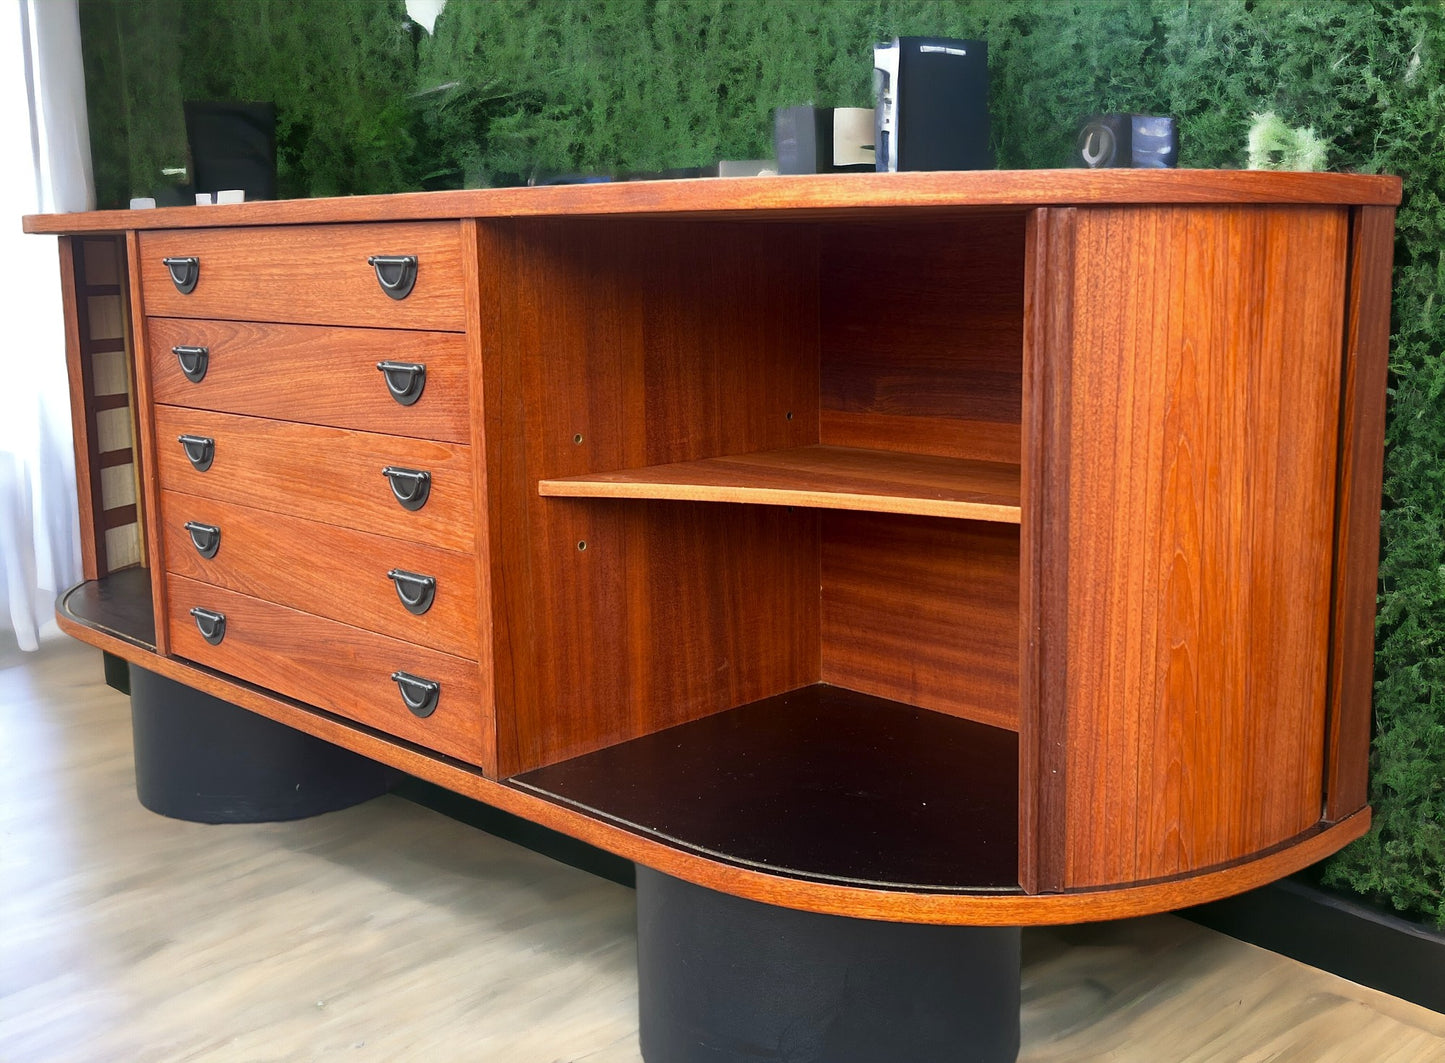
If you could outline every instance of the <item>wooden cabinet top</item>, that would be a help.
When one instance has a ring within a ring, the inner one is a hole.
[[[53,234],[177,228],[487,217],[647,215],[666,216],[784,218],[1017,208],[1046,205],[1287,203],[1394,206],[1401,201],[1401,180],[1395,176],[1210,170],[1065,170],[930,172],[793,176],[606,183],[272,201],[202,207],[189,206],[26,216],[25,232]]]

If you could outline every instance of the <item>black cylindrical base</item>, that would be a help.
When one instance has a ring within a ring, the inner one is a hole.
[[[654,1063],[1014,1063],[1019,1049],[1020,931],[1016,928],[941,927],[879,922],[793,911],[717,893],[639,866],[637,874],[640,1034],[642,1055]]]
[[[354,805],[387,792],[400,776],[395,770],[133,665],[130,676],[137,794],[141,804],[152,811],[176,819],[207,823],[265,822],[298,819]]]

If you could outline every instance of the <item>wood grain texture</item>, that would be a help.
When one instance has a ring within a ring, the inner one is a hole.
[[[130,349],[137,355],[134,359],[136,445],[140,452],[140,499],[143,528],[144,566],[150,570],[152,599],[155,610],[156,651],[161,654],[169,654],[169,637],[165,607],[165,558],[162,529],[152,516],[160,511],[160,465],[157,447],[156,407],[152,391],[148,361],[138,355],[147,349],[146,320],[144,314],[144,279],[140,256],[138,232],[129,232],[125,241],[130,333]]]
[[[176,657],[161,657],[130,642],[90,628],[59,612],[56,620],[67,634],[163,675],[472,798],[690,882],[733,895],[793,909],[853,917],[937,924],[1012,926],[1074,923],[1125,918],[1170,910],[1230,896],[1283,877],[1316,862],[1364,834],[1370,825],[1368,808],[1333,825],[1313,828],[1269,851],[1196,874],[1119,888],[1048,894],[950,894],[903,892],[803,881],[720,863],[559,805],[405,742]]]
[[[86,379],[80,317],[81,309],[77,294],[77,267],[83,268],[83,257],[78,263],[74,247],[80,240],[72,237],[61,237],[58,242],[62,304],[64,316],[65,355],[71,407],[71,419],[76,478],[82,570],[85,580],[94,580],[108,572],[108,567],[103,568],[104,537],[97,529],[96,519],[99,488],[99,470],[93,471]]]
[[[1079,204],[1258,203],[1399,204],[1402,184],[1396,176],[1251,171],[1066,169],[1052,170],[822,175],[690,180],[455,191],[263,202],[234,205],[25,216],[24,231],[38,233],[115,232],[142,229],[436,219],[582,215],[672,215],[806,218],[914,211]]]
[[[481,665],[479,695],[485,704],[496,706],[494,670],[497,658],[492,634],[494,626],[492,572],[493,555],[488,514],[489,504],[488,457],[490,446],[506,446],[506,440],[488,441],[485,428],[484,375],[488,332],[495,322],[496,293],[504,279],[497,270],[484,263],[479,226],[473,219],[463,219],[460,225],[461,278],[466,330],[466,355],[468,390],[471,404],[468,413],[468,435],[472,457],[474,521],[473,578],[474,595],[472,605],[476,619],[476,656]],[[497,767],[494,736],[492,768],[495,775]]]
[[[1374,670],[1373,663],[1390,326],[1391,270],[1393,258],[1394,210],[1387,207],[1361,207],[1353,213],[1342,383],[1336,538],[1325,784],[1325,818],[1333,822],[1363,807],[1367,801]]]
[[[656,499],[764,504],[923,515],[1018,523],[1018,465],[843,447],[811,446],[742,454],[568,478],[541,480],[538,491],[549,497]]]
[[[343,225],[266,229],[244,228],[147,232],[140,234],[140,268],[146,284],[145,312],[157,316],[455,331],[465,328],[461,295],[458,233],[456,223]],[[382,290],[367,257],[377,255],[416,255],[419,260],[415,288],[404,300],[393,299]],[[199,280],[193,292],[183,295],[175,288],[162,258],[192,256],[201,258]]]
[[[1332,207],[1081,210],[1077,223],[1070,377],[1069,404],[1065,826],[1065,886],[1083,887],[1153,879],[1225,863],[1297,837],[1320,819],[1344,276],[1346,212]]]
[[[470,448],[454,444],[389,436],[167,406],[154,407],[160,479],[165,488],[404,539],[429,542],[446,549],[471,551],[475,540]],[[430,496],[421,510],[407,511],[397,502],[382,470],[389,466],[431,473]],[[195,471],[177,440],[182,433],[215,439],[215,461],[206,472]]]
[[[1060,890],[1064,886],[1068,795],[1067,638],[1068,631],[1070,375],[1073,362],[1077,208],[1042,208],[1031,213],[1027,231],[1023,397],[1023,441],[1020,542],[1020,885],[1030,893]]]
[[[470,400],[465,338],[453,333],[284,325],[190,319],[151,318],[148,322],[148,347],[155,401],[159,403],[397,435],[469,443]],[[384,359],[426,366],[423,393],[415,403],[405,407],[392,398],[377,364]],[[206,374],[198,384],[187,379],[172,348],[176,346],[201,346],[209,349]]]
[[[1017,462],[1020,419],[1024,217],[1016,214],[988,214],[966,220],[822,225],[820,239],[820,442],[833,445],[900,450],[990,461]]]
[[[488,448],[489,530],[492,551],[500,764],[507,775],[817,681],[817,518],[767,507],[541,498],[538,481],[817,442],[816,262],[808,231],[670,223],[573,220],[486,224],[483,258],[503,278],[486,341],[485,438],[505,442]]]
[[[491,772],[493,727],[491,707],[479,699],[477,663],[168,573],[166,579],[170,643],[174,654],[436,751]],[[406,708],[391,674],[397,669],[441,684],[437,706],[430,716],[419,719]],[[189,612],[194,606],[222,613],[225,618],[225,636],[218,646],[205,642]]]
[[[1012,526],[977,522],[865,514],[825,513],[822,525],[821,681],[1011,730],[1019,728],[1019,537]]]
[[[192,495],[163,491],[159,518],[164,531],[168,564],[173,573],[476,661],[479,653],[474,557],[468,553],[437,548],[425,543],[397,539]],[[401,603],[387,572],[395,568],[436,579],[435,601],[425,614],[413,615]],[[184,526],[190,520],[221,528],[220,547],[213,558],[201,557]]]

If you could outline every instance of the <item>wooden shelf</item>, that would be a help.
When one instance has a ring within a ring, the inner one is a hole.
[[[1018,740],[1014,732],[826,685],[814,685],[697,720],[512,778],[509,784],[664,842],[740,866],[816,881],[894,889],[967,892],[1018,891]]]
[[[84,626],[124,640],[137,646],[154,651],[156,644],[152,590],[149,571],[140,567],[132,567],[114,572],[99,579],[80,583],[62,594],[57,604],[57,610],[65,617]]]
[[[816,445],[645,467],[577,477],[540,480],[540,495],[554,497],[646,499],[783,505],[972,519],[1017,524],[1020,520],[1020,471],[1018,465],[855,448]]]

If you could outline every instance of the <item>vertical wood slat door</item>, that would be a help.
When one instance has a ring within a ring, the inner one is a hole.
[[[1040,798],[1034,889],[1065,889],[1150,880],[1226,863],[1298,835],[1320,821],[1348,215],[1344,208],[1258,207],[1102,208],[1070,211],[1073,252],[1064,289],[1040,300],[1070,299],[1066,313],[1043,304],[1030,310],[1066,322],[1065,328],[1035,331],[1061,348],[1028,352],[1061,386],[1036,390],[1056,434],[1043,440],[1030,541],[1041,543],[1040,558],[1066,559],[1053,584],[1060,600],[1039,600],[1033,631],[1055,673],[1031,686],[1059,703],[1026,707],[1024,774],[1052,791]]]

